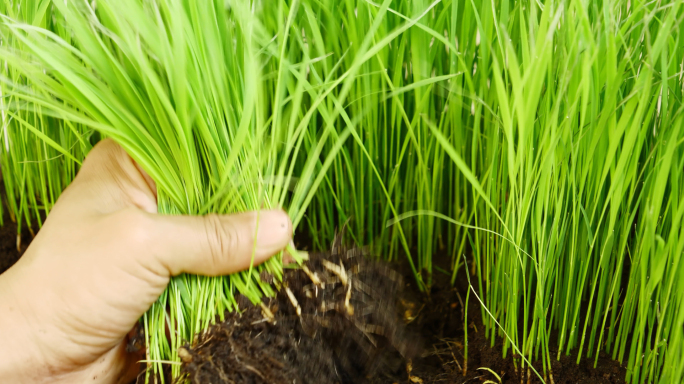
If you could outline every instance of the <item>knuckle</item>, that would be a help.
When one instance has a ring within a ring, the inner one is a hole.
[[[240,242],[239,232],[232,224],[221,222],[219,216],[215,214],[204,215],[204,220],[206,236],[206,241],[210,258],[210,263],[213,268],[218,268],[225,263],[226,259],[234,254]]]

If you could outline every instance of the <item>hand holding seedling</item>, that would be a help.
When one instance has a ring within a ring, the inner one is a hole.
[[[15,383],[126,383],[137,375],[136,363],[141,357],[126,353],[127,336],[141,316],[167,287],[170,277],[184,272],[205,275],[222,275],[248,268],[252,259],[257,265],[282,249],[291,241],[292,226],[288,216],[283,211],[263,211],[258,214],[212,215],[201,217],[157,215],[156,188],[154,183],[116,143],[106,139],[92,150],[71,186],[64,191],[41,230],[19,262],[0,277],[0,382]]]

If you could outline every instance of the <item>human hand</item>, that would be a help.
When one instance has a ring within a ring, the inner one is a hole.
[[[256,233],[255,263],[260,263],[284,248],[291,241],[292,225],[287,214],[280,210],[260,211],[258,231],[256,227],[257,213],[201,217],[157,215],[156,190],[154,183],[117,144],[105,139],[91,151],[74,181],[63,193],[41,229],[22,258],[0,278],[0,383],[128,383],[139,372],[136,362],[140,358],[126,353],[127,336],[141,316],[163,292],[172,276],[189,273],[213,276],[229,274],[249,267]]]

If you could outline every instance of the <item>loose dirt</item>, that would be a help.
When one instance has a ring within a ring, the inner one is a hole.
[[[429,296],[419,294],[415,288],[404,290],[412,295],[403,300],[412,308],[418,308],[419,312],[414,321],[408,325],[408,330],[419,333],[425,347],[421,353],[420,358],[413,360],[412,374],[422,379],[424,383],[482,383],[486,381],[496,383],[541,383],[534,373],[525,369],[523,373],[520,369],[520,359],[516,358],[518,365],[516,369],[510,349],[506,358],[502,356],[503,339],[497,338],[494,347],[491,347],[491,340],[486,338],[483,324],[481,307],[471,294],[466,315],[464,308],[468,286],[464,268],[462,269],[453,288],[449,283],[450,277],[439,273],[434,275],[435,282]],[[583,358],[578,366],[575,353],[570,356],[562,354],[560,360],[555,359],[558,352],[554,341],[551,344],[553,384],[612,384],[625,383],[626,370],[603,353],[599,357],[597,367],[593,369],[594,359]],[[533,365],[548,384],[551,377],[544,375],[540,361],[534,361]],[[397,377],[394,382],[398,383],[407,382],[407,375],[403,371],[403,377]],[[448,261],[435,259],[436,265],[443,261],[442,267],[448,267]],[[467,328],[467,363],[465,357],[465,332]],[[500,381],[493,373],[500,377]]]
[[[332,252],[311,254],[304,268],[286,270],[277,296],[257,306],[248,305],[242,314],[233,313],[224,321],[200,336],[193,345],[187,345],[179,351],[184,363],[183,370],[193,383],[360,383],[402,369],[404,360],[416,357],[420,349],[418,335],[408,333],[398,310],[396,298],[400,296],[404,283],[402,276],[383,263],[368,261],[359,249],[345,249],[337,245]]]
[[[502,339],[497,339],[494,348],[485,336],[479,304],[471,298],[467,315],[464,310],[467,287],[465,274],[453,288],[447,275],[434,276],[436,282],[428,296],[418,291],[404,263],[391,265],[365,260],[359,250],[343,249],[338,244],[332,252],[312,254],[305,270],[286,270],[280,291],[276,298],[265,301],[263,307],[248,305],[242,314],[233,313],[181,350],[184,371],[192,383],[428,383],[541,383],[532,372],[515,367],[512,356],[502,357]],[[561,355],[561,359],[552,361],[553,383],[611,384],[624,383],[625,369],[604,355],[599,356],[597,368],[593,369],[593,359],[583,359],[578,366],[574,356]],[[468,329],[468,359],[465,359],[465,325]],[[544,378],[539,361],[533,365]],[[340,277],[343,268],[346,274],[347,284]]]

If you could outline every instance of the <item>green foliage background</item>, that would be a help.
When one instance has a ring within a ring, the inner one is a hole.
[[[552,383],[551,360],[563,353],[594,357],[603,349],[627,366],[628,381],[672,383],[684,381],[684,234],[681,227],[684,214],[684,122],[682,102],[684,91],[683,1],[495,0],[397,0],[205,1],[182,0],[4,1],[0,6],[2,23],[0,39],[2,131],[0,157],[11,220],[38,225],[73,177],[86,153],[103,136],[113,137],[151,174],[159,187],[159,212],[166,214],[228,213],[264,207],[285,206],[298,229],[308,231],[315,247],[326,248],[336,229],[349,220],[350,238],[388,260],[407,256],[421,289],[431,287],[434,254],[450,255],[452,282],[465,262],[472,274],[473,292],[482,302],[487,335],[504,339],[503,355],[513,354],[523,371],[532,359],[542,362],[541,378]],[[224,278],[178,277],[143,320],[148,331],[149,360],[177,360],[176,348],[227,310],[235,309],[234,293],[241,292],[255,301],[274,289],[258,279],[259,268]],[[277,257],[262,267],[279,276],[281,267]],[[558,334],[557,355],[550,354],[551,332]],[[169,341],[164,334],[167,322],[176,333]]]

